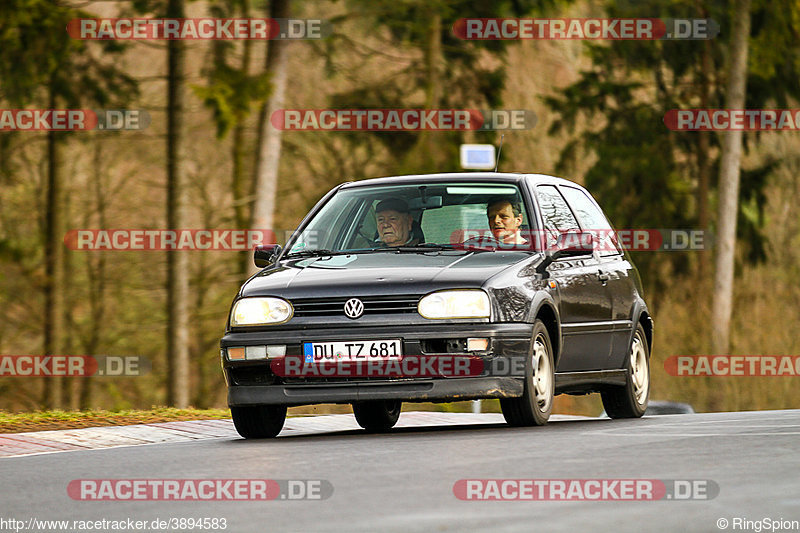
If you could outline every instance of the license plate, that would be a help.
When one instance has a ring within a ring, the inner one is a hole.
[[[400,340],[392,340],[325,342],[306,342],[302,344],[305,363],[344,361],[379,361],[398,360],[402,358],[402,345]]]

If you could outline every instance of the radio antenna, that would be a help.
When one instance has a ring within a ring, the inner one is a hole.
[[[494,171],[496,173],[498,169],[500,156],[502,149],[504,137],[504,132],[501,136],[501,140],[499,148],[498,147],[498,152],[496,160],[496,165]]]

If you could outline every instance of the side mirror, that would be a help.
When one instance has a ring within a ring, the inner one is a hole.
[[[267,267],[273,264],[280,253],[282,249],[280,245],[276,244],[268,244],[264,245],[257,245],[254,249],[254,265],[261,268]]]
[[[560,234],[554,247],[545,251],[545,256],[536,268],[537,273],[542,274],[553,262],[566,257],[573,257],[585,255],[593,253],[594,249],[594,237],[592,233],[586,232],[573,231]]]

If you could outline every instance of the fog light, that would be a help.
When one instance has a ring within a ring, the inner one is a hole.
[[[484,351],[488,350],[489,340],[488,338],[467,338],[467,351]]]
[[[284,357],[286,353],[286,345],[271,345],[266,347],[267,351],[267,357],[269,358]]]
[[[246,346],[245,349],[245,359],[249,360],[262,359],[266,359],[267,355],[267,346]]]
[[[234,347],[232,348],[227,348],[227,356],[228,360],[245,360],[245,347]]]

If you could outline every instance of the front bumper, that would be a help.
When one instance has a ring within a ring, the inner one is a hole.
[[[522,378],[503,377],[484,377],[480,378],[437,379],[397,381],[382,380],[340,383],[252,386],[233,386],[228,388],[228,405],[233,406],[260,405],[304,405],[326,403],[349,403],[359,401],[382,400],[396,400],[416,402],[458,401],[485,398],[505,398],[522,396],[523,390]]]
[[[286,344],[286,356],[300,356],[303,342],[330,342],[368,339],[375,340],[402,339],[404,355],[456,355],[452,353],[430,353],[431,341],[472,337],[485,337],[490,339],[489,350],[473,355],[481,358],[486,367],[508,369],[501,375],[482,375],[477,377],[359,378],[285,378],[272,373],[269,361],[230,361],[223,358],[223,368],[228,389],[228,403],[232,406],[257,405],[303,405],[325,403],[345,403],[373,400],[430,401],[438,402],[490,398],[505,398],[522,396],[523,382],[518,362],[527,358],[530,346],[531,325],[523,323],[482,324],[438,324],[409,326],[329,328],[294,330],[239,331],[226,334],[221,341],[221,348],[262,345]]]

